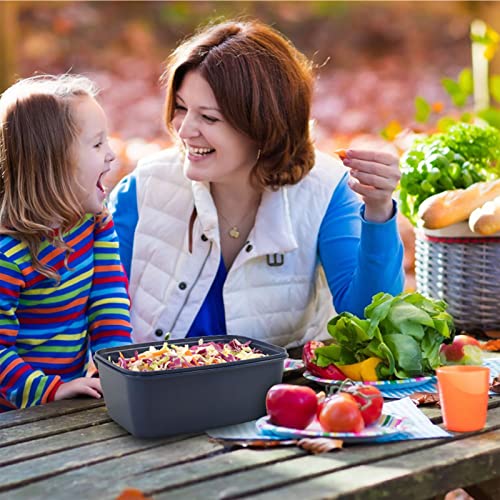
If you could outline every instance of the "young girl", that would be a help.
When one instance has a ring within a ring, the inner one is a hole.
[[[0,412],[83,395],[101,397],[100,380],[85,377],[90,351],[130,343],[129,301],[112,219],[102,207],[105,196],[102,179],[115,157],[107,141],[106,117],[94,98],[97,91],[91,81],[82,76],[36,77],[19,81],[5,92],[0,101]]]

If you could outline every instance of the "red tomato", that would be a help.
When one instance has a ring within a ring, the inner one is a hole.
[[[319,421],[322,428],[328,432],[361,432],[365,426],[357,401],[350,395],[345,393],[340,393],[327,399],[319,415]]]
[[[378,421],[382,413],[383,401],[383,396],[379,389],[370,385],[355,385],[347,389],[346,392],[353,396],[360,406],[360,410],[366,427]]]
[[[272,423],[276,425],[300,429],[306,428],[312,421],[316,413],[317,405],[317,399],[315,391],[309,387],[286,384],[278,384],[271,387],[266,396],[266,408]]]

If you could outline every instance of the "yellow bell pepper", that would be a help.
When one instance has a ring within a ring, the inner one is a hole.
[[[337,367],[344,375],[352,380],[359,381],[375,381],[379,380],[376,370],[376,367],[382,362],[380,358],[374,357],[370,357],[363,361],[354,364],[344,365],[336,365]]]

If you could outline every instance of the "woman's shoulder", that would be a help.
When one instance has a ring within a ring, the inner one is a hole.
[[[183,156],[178,148],[172,147],[154,153],[139,160],[137,167],[134,172],[138,176],[151,174],[159,170],[161,171],[182,168],[183,160]]]
[[[335,181],[339,181],[347,171],[347,169],[339,158],[334,157],[326,153],[316,149],[315,152],[315,163],[313,168],[310,173],[315,177],[319,177],[323,179],[331,179]]]
[[[184,156],[177,148],[166,149],[144,158],[139,163],[133,174],[135,178],[135,190],[138,200],[141,200],[142,196],[152,189],[155,192],[181,188],[190,189],[190,182],[184,175],[183,170]]]
[[[298,189],[310,190],[314,192],[323,191],[331,193],[341,181],[348,171],[347,169],[340,160],[328,154],[318,150],[315,150],[315,159],[314,166],[301,182],[297,185]]]

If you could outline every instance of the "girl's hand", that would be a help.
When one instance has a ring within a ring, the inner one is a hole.
[[[393,209],[392,194],[400,179],[399,158],[391,153],[368,150],[357,150],[349,149],[343,162],[350,169],[349,187],[363,198],[365,205],[365,219],[374,222],[385,222],[393,216]]]
[[[84,395],[90,396],[99,399],[102,395],[100,380],[96,378],[86,378],[82,377],[60,385],[55,394],[54,399],[55,400],[69,399],[77,396]]]

